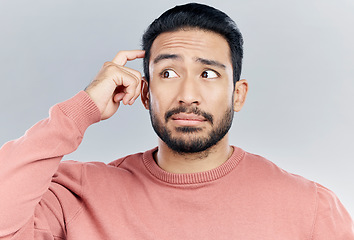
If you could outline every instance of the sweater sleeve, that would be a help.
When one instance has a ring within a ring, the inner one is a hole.
[[[351,217],[342,204],[338,198],[333,192],[317,183],[317,208],[315,220],[313,236],[312,239],[315,240],[354,240],[354,224]]]
[[[29,229],[28,224],[34,217],[34,212],[42,197],[47,192],[53,176],[58,169],[59,163],[63,156],[76,150],[81,142],[85,130],[92,124],[100,120],[100,113],[97,107],[87,94],[83,90],[71,99],[53,106],[50,111],[49,118],[42,120],[29,129],[22,137],[16,140],[8,142],[1,147],[0,152],[0,239],[3,237],[7,239],[16,232],[26,230],[29,234],[34,229]]]

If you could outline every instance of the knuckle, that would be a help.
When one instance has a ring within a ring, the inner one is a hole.
[[[139,81],[139,83],[142,78],[142,76],[140,72],[137,72],[137,77]]]
[[[105,70],[108,71],[113,71],[113,72],[121,69],[120,66],[117,65],[111,62],[106,62],[104,66]]]
[[[118,53],[119,55],[123,54],[123,55],[128,51],[124,50],[120,50]]]
[[[140,73],[134,73],[136,74],[132,74],[134,79],[135,79],[135,80],[139,85],[141,78],[142,78]]]
[[[126,55],[126,51],[122,50],[118,52],[117,55],[118,56],[122,56]]]
[[[134,79],[134,80],[132,84],[135,86],[136,86],[140,83],[139,82],[135,76]]]
[[[108,61],[107,61],[102,65],[105,67],[107,67],[112,66],[112,62]]]

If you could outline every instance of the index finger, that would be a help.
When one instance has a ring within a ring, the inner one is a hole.
[[[112,62],[113,62],[118,65],[123,66],[129,61],[134,60],[138,58],[143,58],[145,55],[145,51],[143,50],[130,50],[126,51],[122,51],[118,52],[116,56],[113,58]]]

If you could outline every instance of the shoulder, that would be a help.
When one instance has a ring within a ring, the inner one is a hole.
[[[52,180],[56,181],[60,179],[62,181],[68,180],[77,182],[81,182],[81,178],[91,177],[103,174],[104,175],[112,171],[119,171],[123,169],[125,165],[129,164],[133,164],[139,161],[142,157],[143,153],[137,153],[135,154],[131,154],[113,161],[107,164],[103,162],[83,162],[70,160],[62,161],[59,165],[59,167]]]
[[[131,154],[124,157],[118,159],[109,163],[108,166],[117,167],[121,166],[123,163],[125,164],[129,163],[142,159],[142,158],[145,153],[138,152],[140,153]],[[147,152],[149,152],[148,150]]]
[[[314,224],[313,239],[341,239],[345,240],[350,239],[354,239],[354,225],[353,221],[351,217],[341,202],[336,195],[332,191],[325,187],[317,183],[316,184],[317,200],[317,204],[316,215]]]
[[[297,174],[291,173],[281,168],[271,161],[261,156],[251,153],[245,152],[245,156],[242,162],[246,171],[250,174],[255,178],[268,184],[274,184],[279,187],[283,188],[287,188],[289,187],[298,189],[302,191],[306,189],[313,193],[317,192],[316,191],[316,184],[312,181],[301,176]]]
[[[101,162],[82,162],[70,160],[62,161],[59,165],[58,169],[52,178],[50,186],[50,191],[54,193],[59,198],[72,203],[76,199],[86,198],[89,192],[94,191],[98,191],[96,192],[107,190],[115,182],[114,186],[117,186],[130,180],[136,173],[138,167],[132,165],[133,163],[137,165],[139,158],[141,158],[141,153],[130,155],[116,160],[108,164]]]
[[[306,214],[312,219],[313,225],[313,239],[354,239],[354,226],[351,217],[334,192],[318,183],[314,182],[296,174],[291,173],[279,167],[275,164],[264,157],[246,152],[244,159],[240,162],[244,165],[243,167],[259,188],[257,189],[266,189],[267,194],[271,199],[279,204],[283,203],[288,209],[293,209],[297,211],[301,210],[302,215]],[[342,236],[339,238],[335,237]]]
[[[62,161],[59,165],[58,171],[57,172],[54,176],[54,178],[60,175],[65,175],[78,176],[82,174],[82,171],[105,171],[114,168],[120,168],[125,165],[128,164],[136,163],[137,162],[143,158],[143,155],[147,154],[152,151],[151,150],[147,150],[149,151],[131,154],[120,158],[113,161],[107,164],[103,162],[96,161],[88,162],[83,162],[71,160]]]
[[[252,189],[256,194],[262,198],[262,201],[270,203],[269,207],[276,211],[283,211],[288,213],[291,212],[292,216],[297,216],[300,209],[302,212],[300,219],[306,215],[306,220],[313,219],[315,213],[317,201],[317,188],[316,183],[301,176],[286,171],[264,157],[246,152],[238,167],[239,174],[241,175],[244,182],[247,182],[247,188]]]
[[[85,183],[98,181],[108,181],[114,179],[123,177],[139,170],[143,164],[142,161],[144,155],[148,154],[153,150],[149,150],[143,153],[137,153],[126,156],[113,161],[107,164],[103,162],[84,162],[74,161],[70,160],[61,162],[57,171],[53,177],[52,182],[58,183],[62,185],[74,187]]]

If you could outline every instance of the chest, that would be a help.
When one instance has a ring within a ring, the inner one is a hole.
[[[69,239],[78,239],[74,237],[87,235],[87,239],[230,239],[241,239],[246,240],[257,239],[270,240],[285,239],[308,239],[311,230],[313,214],[310,209],[303,208],[303,202],[298,202],[282,193],[275,190],[270,194],[268,189],[261,190],[256,188],[231,186],[219,186],[215,184],[206,185],[202,187],[179,188],[173,187],[149,187],[143,184],[134,187],[128,183],[119,189],[112,188],[109,195],[86,199],[83,210],[74,221],[67,226],[68,236],[74,236]]]

